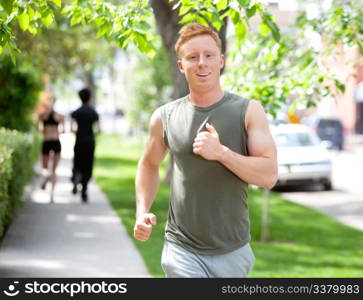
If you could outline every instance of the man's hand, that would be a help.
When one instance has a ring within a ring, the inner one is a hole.
[[[145,214],[141,214],[137,219],[134,228],[134,236],[137,240],[142,241],[147,241],[149,238],[151,234],[152,230],[152,225],[154,225],[157,223],[157,219],[155,215],[151,213],[143,213]]]
[[[194,140],[193,147],[193,152],[198,155],[199,155],[208,160],[218,160],[221,155],[224,151],[224,146],[220,143],[218,134],[214,127],[207,122],[206,127],[208,131],[203,131],[199,133]]]

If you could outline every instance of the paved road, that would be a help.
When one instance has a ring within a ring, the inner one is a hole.
[[[335,218],[345,224],[363,231],[363,145],[359,144],[349,148],[345,151],[332,153],[333,159],[333,191],[321,191],[320,185],[301,188],[297,191],[294,189],[284,189],[282,195],[287,199],[300,204],[305,205],[327,214]]]

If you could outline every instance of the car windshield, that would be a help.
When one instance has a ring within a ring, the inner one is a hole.
[[[282,147],[298,147],[311,146],[315,146],[319,145],[319,141],[318,138],[311,134],[307,132],[291,132],[287,133],[279,133],[275,135],[275,139],[277,146]]]

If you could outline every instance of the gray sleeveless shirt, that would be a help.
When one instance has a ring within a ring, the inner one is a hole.
[[[192,144],[198,132],[206,130],[205,123],[210,123],[218,132],[221,143],[233,151],[243,155],[248,155],[247,146],[247,133],[245,127],[245,114],[249,100],[225,91],[224,97],[216,103],[207,107],[201,107],[194,105],[189,101],[188,96],[163,105],[160,110],[164,133],[164,142],[174,156],[174,170],[172,178],[168,218],[165,233],[166,240],[176,243],[189,250],[200,254],[213,255],[224,254],[242,247],[250,241],[250,231],[247,198],[247,183],[243,181],[219,162],[207,160],[200,156],[193,153]]]

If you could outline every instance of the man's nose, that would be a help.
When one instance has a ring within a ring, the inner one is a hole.
[[[206,63],[206,57],[202,55],[199,57],[198,64],[199,65],[205,65]]]

